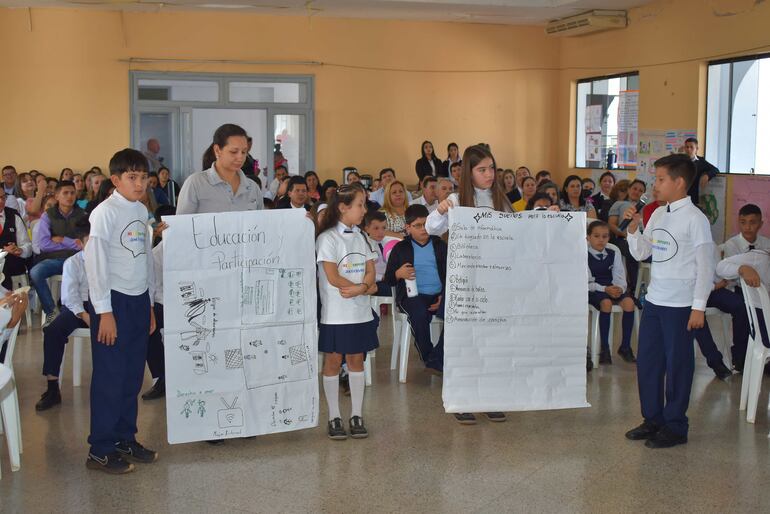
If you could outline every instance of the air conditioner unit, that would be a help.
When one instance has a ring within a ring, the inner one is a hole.
[[[606,30],[623,28],[627,26],[627,20],[626,11],[620,10],[594,10],[585,13],[549,22],[546,27],[546,34],[556,36],[579,36]]]

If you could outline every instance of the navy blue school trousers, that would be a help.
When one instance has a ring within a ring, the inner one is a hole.
[[[645,420],[659,426],[666,426],[674,433],[685,436],[688,432],[688,420],[686,413],[688,407],[694,371],[694,355],[693,332],[686,330],[692,307],[669,307],[659,306],[647,301],[643,310],[640,325],[637,360],[637,377],[642,415]]]
[[[163,322],[163,305],[156,302],[153,307],[156,321],[156,329],[149,337],[147,353],[147,365],[153,378],[165,378],[165,369],[164,346],[161,331],[164,327]]]
[[[435,303],[439,295],[419,294],[415,297],[405,297],[399,306],[407,315],[416,346],[423,362],[427,367],[442,371],[444,358],[443,346],[444,342],[443,328],[437,346],[433,346],[430,334],[430,326],[433,316],[444,317],[444,301],[443,296],[437,312],[432,312],[427,309]]]
[[[111,290],[112,313],[116,320],[117,336],[114,345],[109,346],[98,342],[97,337],[101,318],[89,307],[91,318],[91,340],[93,367],[90,395],[91,407],[91,431],[88,441],[91,446],[91,454],[101,458],[114,452],[116,443],[123,441],[134,441],[137,430],[137,399],[143,380],[149,335],[151,306],[148,291],[136,297]]]
[[[62,305],[60,312],[51,324],[43,329],[43,340],[44,352],[43,375],[59,376],[66,344],[68,343],[69,337],[75,329],[88,327],[85,322],[66,307]]]
[[[738,291],[734,292],[724,288],[711,291],[706,307],[713,307],[732,316],[732,344],[731,351],[733,364],[739,369],[743,369],[743,363],[745,359],[749,334],[749,321],[742,294]],[[695,338],[709,366],[713,368],[715,364],[722,362],[723,358],[715,343],[707,321],[702,328],[694,331]]]

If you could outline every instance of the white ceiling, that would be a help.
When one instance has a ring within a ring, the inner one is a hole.
[[[0,0],[0,6],[11,7],[68,7],[106,9],[121,9],[129,11],[161,11],[209,9],[277,15],[334,17],[339,18],[367,18],[528,25],[541,25],[550,20],[566,17],[594,9],[623,10],[647,3],[651,0],[410,0],[257,0],[115,0]]]

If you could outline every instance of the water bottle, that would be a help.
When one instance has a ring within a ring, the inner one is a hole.
[[[411,298],[418,296],[418,292],[416,279],[405,279],[406,290],[407,292],[407,296]]]

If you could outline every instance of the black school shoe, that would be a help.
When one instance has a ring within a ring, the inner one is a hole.
[[[59,389],[55,390],[48,390],[41,396],[40,400],[36,403],[35,407],[36,411],[44,411],[49,409],[61,403],[61,395]]]
[[[368,437],[368,431],[364,424],[363,418],[359,416],[353,416],[349,421],[350,436],[355,439],[362,439]]]
[[[158,460],[158,452],[146,448],[136,441],[123,441],[116,444],[116,451],[127,459],[140,463],[152,463]]]
[[[477,422],[475,415],[471,413],[455,413],[454,416],[457,422],[464,425],[475,425]]]
[[[147,401],[161,398],[165,397],[166,393],[165,383],[165,379],[161,377],[155,383],[150,389],[141,396],[143,400]]]
[[[505,413],[501,412],[488,412],[484,413],[488,420],[492,422],[505,422],[507,419]]]
[[[724,363],[720,361],[713,366],[710,367],[718,379],[724,381],[728,379],[728,378],[732,376],[732,371],[726,367]]]
[[[347,433],[342,422],[341,418],[335,418],[328,422],[328,437],[333,440],[343,440],[347,439]]]
[[[591,372],[594,367],[594,364],[592,358],[589,356],[586,361],[586,370],[587,372]]]
[[[645,446],[652,449],[669,448],[682,444],[687,444],[687,435],[676,434],[667,427],[663,427],[645,442]]]
[[[642,424],[635,428],[626,432],[625,437],[631,440],[642,440],[649,439],[654,436],[657,432],[661,430],[661,427],[645,420]]]
[[[93,470],[97,470],[116,475],[129,473],[135,470],[134,465],[126,461],[120,453],[115,452],[102,458],[101,458],[89,453],[86,463],[86,468]]]
[[[630,363],[636,363],[636,359],[634,355],[633,351],[630,347],[628,348],[622,348],[622,347],[618,349],[618,354],[625,362]]]
[[[612,363],[612,359],[611,354],[609,350],[603,350],[600,352],[599,363],[601,365],[611,365]]]

